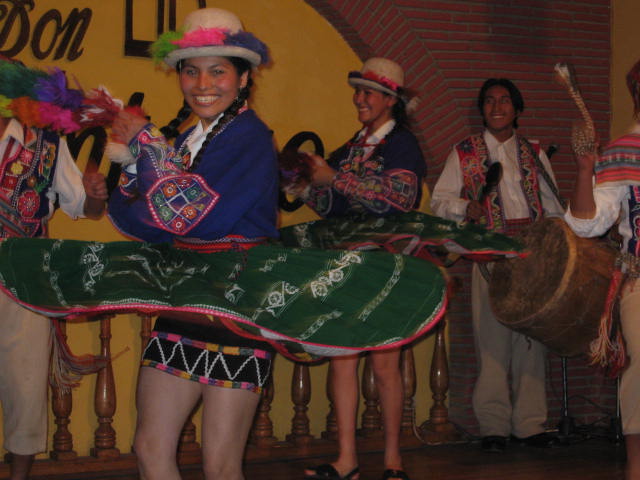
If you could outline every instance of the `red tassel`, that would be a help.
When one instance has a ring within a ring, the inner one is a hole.
[[[284,149],[278,156],[278,162],[281,180],[281,185],[283,189],[301,187],[303,187],[311,183],[313,172],[312,161],[309,155],[303,152],[295,151],[291,149]]]
[[[598,365],[607,369],[607,374],[612,377],[616,377],[624,367],[626,362],[626,354],[623,340],[620,328],[616,328],[614,333],[614,309],[625,278],[622,272],[617,268],[613,273],[608,290],[603,313],[600,320],[598,337],[590,343],[590,349],[591,365]]]
[[[78,386],[83,375],[95,373],[107,365],[108,359],[103,356],[87,354],[79,356],[74,355],[71,351],[66,341],[65,336],[60,327],[59,321],[55,319],[51,319],[53,330],[53,343],[51,365],[49,378],[50,384],[63,392],[68,392],[70,389]]]
[[[135,106],[128,106],[124,107],[124,111],[143,118],[148,118],[146,113],[142,107],[137,105]]]
[[[74,111],[74,120],[83,128],[87,128],[97,126],[110,126],[113,122],[115,118],[122,109],[122,102],[113,98],[105,88],[97,88],[90,91],[84,99],[82,105],[78,110]]]

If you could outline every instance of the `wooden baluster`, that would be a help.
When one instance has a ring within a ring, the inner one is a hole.
[[[370,356],[366,355],[362,378],[362,395],[364,399],[365,408],[362,415],[361,428],[360,433],[365,436],[374,436],[381,433],[381,418],[379,408],[379,397],[375,382]]]
[[[326,430],[322,432],[321,437],[326,440],[335,441],[337,440],[337,424],[334,407],[334,403],[335,393],[333,387],[331,366],[329,365],[327,370],[326,385],[326,392],[329,403],[329,410],[326,419]]]
[[[258,406],[255,420],[250,435],[250,442],[259,448],[267,448],[273,445],[277,440],[273,435],[273,424],[269,415],[275,392],[272,375],[263,389],[260,401]]]
[[[189,416],[181,432],[178,447],[178,453],[180,461],[184,460],[187,457],[196,456],[200,455],[200,445],[196,440],[196,427],[193,421],[193,416],[197,410],[197,406]]]
[[[55,418],[54,422],[57,427],[53,437],[53,448],[50,454],[50,458],[57,460],[72,460],[77,458],[77,453],[73,449],[73,438],[68,428],[70,421],[70,417],[72,410],[72,390],[63,391],[56,387],[52,387],[52,411]],[[66,331],[66,323],[62,321],[58,323],[65,342],[67,338]]]
[[[311,397],[311,386],[309,366],[301,363],[295,363],[293,373],[291,387],[291,394],[294,407],[294,416],[292,420],[292,433],[286,436],[286,440],[296,445],[306,445],[310,443],[313,437],[310,434],[310,422],[307,413],[309,404]]]
[[[430,374],[430,385],[432,393],[433,405],[430,410],[430,414],[429,419],[422,424],[420,428],[423,437],[428,444],[450,443],[460,440],[460,436],[455,427],[448,419],[448,410],[445,404],[449,385],[449,376],[447,356],[445,340],[445,329],[446,323],[444,318],[436,328],[435,341]]]
[[[107,365],[97,373],[94,400],[94,405],[98,420],[99,425],[95,432],[94,439],[95,446],[91,450],[91,455],[98,458],[114,458],[119,456],[120,452],[116,447],[116,433],[111,425],[116,408],[116,397],[115,384],[111,360],[110,344],[111,334],[111,316],[100,317],[100,331],[101,355],[108,359]]]
[[[140,353],[142,357],[151,336],[151,330],[152,316],[148,314],[138,313],[138,317],[139,317],[141,321],[140,328]],[[135,453],[133,445],[130,452]]]
[[[403,390],[403,413],[401,427],[401,433],[405,435],[413,435],[413,429],[415,413],[414,398],[416,392],[417,386],[414,355],[412,347],[408,346],[402,349],[401,356],[401,365],[400,365]]]
[[[152,319],[151,315],[145,314],[139,314],[141,321],[140,335],[141,343],[141,356],[144,351],[148,343],[151,336],[151,325]]]

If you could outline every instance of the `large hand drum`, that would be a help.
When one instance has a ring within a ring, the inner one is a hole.
[[[577,237],[561,218],[546,218],[535,223],[523,230],[520,236],[531,254],[525,258],[516,258],[496,262],[491,275],[489,291],[492,308],[498,320],[506,326],[541,342],[553,352],[563,356],[572,356],[588,352],[590,342],[597,337],[600,317],[603,311],[616,253],[615,249],[599,240]]]

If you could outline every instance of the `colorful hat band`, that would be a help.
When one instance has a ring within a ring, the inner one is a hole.
[[[259,57],[259,64],[263,64],[269,61],[267,46],[252,34],[245,31],[240,31],[233,33],[226,29],[214,28],[205,28],[201,27],[190,32],[178,31],[171,31],[163,33],[152,45],[151,50],[152,57],[155,63],[159,63],[165,60],[173,51],[192,48],[199,49],[210,47],[218,47],[217,50],[221,47],[229,47],[230,52],[240,52],[244,49],[255,54]]]
[[[385,88],[390,90],[396,94],[401,87],[400,85],[386,77],[378,75],[374,73],[369,71],[364,73],[357,71],[353,71],[348,74],[348,79],[358,79],[367,80],[378,84]]]

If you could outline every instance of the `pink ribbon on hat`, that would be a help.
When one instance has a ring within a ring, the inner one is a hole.
[[[185,34],[182,38],[171,42],[181,48],[198,47],[214,45],[224,45],[229,32],[227,29],[213,28],[205,28],[201,27]]]

